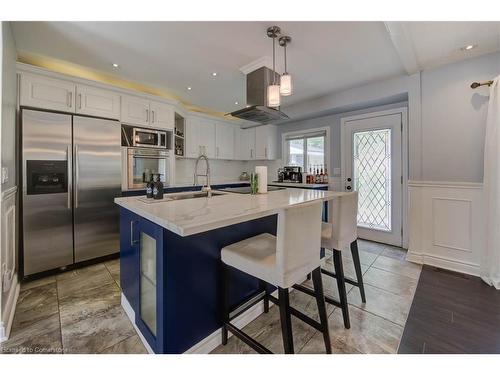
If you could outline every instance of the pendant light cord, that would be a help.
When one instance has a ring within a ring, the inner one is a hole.
[[[284,62],[285,72],[283,73],[288,74],[287,71],[287,55],[286,50],[287,52],[287,47],[285,43],[284,48]]]
[[[273,67],[273,85],[277,84],[276,83],[275,78],[276,78],[275,65],[275,37],[273,36]]]

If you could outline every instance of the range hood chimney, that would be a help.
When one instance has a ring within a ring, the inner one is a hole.
[[[233,116],[242,119],[262,124],[266,124],[290,118],[287,115],[279,110],[267,106],[267,88],[274,80],[279,82],[279,74],[264,66],[246,75],[247,97],[247,103],[248,107],[229,113]]]

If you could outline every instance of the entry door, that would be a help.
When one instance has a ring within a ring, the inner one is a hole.
[[[358,213],[357,220],[359,237],[396,246],[402,246],[402,151],[402,113],[397,113],[344,121],[342,129],[343,145],[342,159],[344,164],[342,174],[344,181],[344,189],[348,191],[358,191]]]

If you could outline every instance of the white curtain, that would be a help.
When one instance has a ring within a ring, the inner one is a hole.
[[[485,140],[484,161],[484,185],[486,217],[486,245],[481,258],[481,276],[484,281],[500,290],[500,81],[500,76],[497,76],[490,88],[490,93],[488,109]]]

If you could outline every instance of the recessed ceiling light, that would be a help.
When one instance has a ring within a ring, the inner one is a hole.
[[[116,63],[114,63],[112,64],[113,68],[117,68],[120,66]]]
[[[461,50],[466,51],[471,50],[477,47],[477,45],[475,44],[469,44],[471,45],[467,45],[461,48]]]
[[[217,75],[217,72],[213,72],[212,75],[214,77],[218,76]]]
[[[238,105],[240,103],[237,101],[235,101],[235,105]]]
[[[192,87],[188,86],[187,89],[188,90],[190,91],[191,89],[192,91]]]

